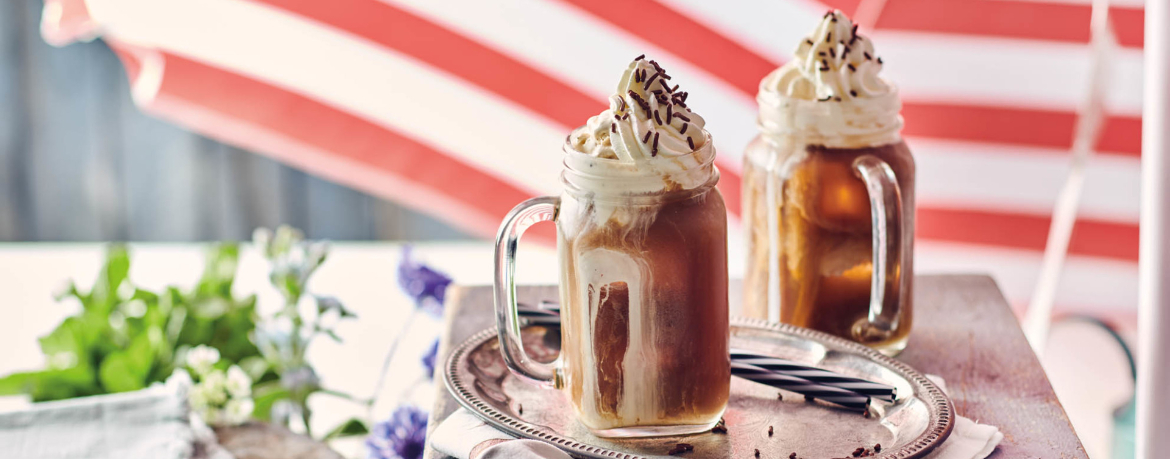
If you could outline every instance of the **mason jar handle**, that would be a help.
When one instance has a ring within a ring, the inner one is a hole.
[[[505,218],[500,227],[496,238],[495,257],[494,299],[497,328],[501,353],[508,368],[516,375],[546,387],[558,387],[558,365],[538,362],[526,354],[522,343],[515,292],[515,258],[518,240],[527,229],[536,223],[555,220],[559,206],[559,198],[546,196],[530,199],[516,206]]]
[[[903,268],[903,235],[902,218],[903,212],[900,188],[893,171],[886,162],[873,155],[862,155],[853,162],[854,171],[865,184],[870,202],[872,225],[872,267],[870,305],[868,313],[869,331],[885,336],[890,334],[897,328],[900,316],[901,301],[895,301],[891,308],[886,307],[886,296],[908,293],[897,291],[900,287],[900,274]]]

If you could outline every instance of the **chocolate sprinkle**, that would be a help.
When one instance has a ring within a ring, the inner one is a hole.
[[[660,79],[659,81],[662,86],[668,93],[673,92],[673,91],[668,84],[667,84],[665,79]]]
[[[864,56],[867,60],[872,60],[872,59],[871,55],[867,52],[863,52]]]
[[[688,123],[684,122],[683,126],[680,128],[679,133],[684,135],[689,125]]]
[[[518,406],[518,414],[523,415],[523,406],[524,405],[520,404]]]
[[[877,60],[878,65],[883,64],[883,62],[881,58],[882,57],[878,57]]]
[[[769,437],[773,436],[774,431],[773,426],[769,425],[768,430],[768,435]]]
[[[835,48],[829,48],[829,52],[830,56],[836,58]]]
[[[832,33],[831,32],[827,33],[827,34],[825,42],[827,43],[831,43],[832,42],[831,37],[832,37]]]
[[[850,90],[850,95],[853,97],[857,97],[857,92],[854,90]]]
[[[649,111],[650,107],[648,103],[640,96],[632,90],[628,90],[628,94],[635,100],[644,111]]]
[[[851,32],[852,36],[857,36],[858,24],[854,24],[852,27]]]
[[[668,123],[672,122],[673,116],[673,105],[668,105],[667,107],[666,118]]]
[[[642,140],[642,143],[646,143],[649,140],[651,133],[650,131],[647,131],[646,134]]]
[[[661,118],[658,111],[654,109],[654,118],[657,124],[661,126],[663,124],[661,120]]]
[[[759,449],[754,449],[754,457],[758,458],[760,457],[760,453]]]
[[[692,138],[688,136],[687,139],[688,144],[691,150],[692,151],[696,150],[695,149],[694,143]]]
[[[818,56],[826,56],[826,53],[824,52],[818,52]]]
[[[864,453],[866,452],[866,449],[862,447],[859,447],[856,449],[851,453],[853,457],[859,457]]]
[[[712,433],[719,433],[726,434],[728,431],[725,421],[722,417],[717,423],[711,430]]]
[[[834,97],[834,101],[840,102],[842,99],[839,97]]]
[[[635,61],[639,61],[645,58],[645,54],[642,54],[640,55],[633,60]]]
[[[691,119],[684,115],[680,113],[675,113],[673,116],[675,117],[683,120],[689,122],[691,121]]]
[[[658,149],[659,137],[659,133],[655,132],[651,155],[654,157],[657,155]]]
[[[810,39],[806,39],[805,41],[809,46],[814,45],[814,42]]]
[[[882,448],[881,447],[880,442],[873,447],[874,452],[880,452]]]
[[[648,80],[646,80],[644,85],[644,89],[648,89],[649,87],[656,78],[660,76],[660,72],[656,72],[650,76]]]
[[[828,101],[832,99],[832,97],[833,96],[829,95],[822,99],[818,99],[818,101]]]
[[[856,71],[856,69],[854,65],[850,63],[851,64],[847,64],[848,68],[852,71]]]
[[[617,132],[616,124],[612,123],[611,124],[611,133],[612,133],[616,134]]]

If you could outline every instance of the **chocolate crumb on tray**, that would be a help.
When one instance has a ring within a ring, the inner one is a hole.
[[[880,452],[882,448],[880,444],[880,442],[873,447],[874,452]]]
[[[693,451],[694,448],[693,445],[686,443],[677,443],[672,449],[668,451],[667,455],[680,455],[687,452]]]
[[[725,420],[721,418],[713,428],[712,427],[711,433],[717,433],[726,434],[728,431]]]
[[[760,453],[759,449],[755,449],[754,452],[754,457],[758,458],[760,457]]]

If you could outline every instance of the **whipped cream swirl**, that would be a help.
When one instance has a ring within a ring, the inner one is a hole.
[[[598,158],[615,159],[626,162],[648,161],[659,156],[670,158],[688,155],[703,146],[708,141],[703,118],[692,112],[686,104],[688,94],[670,83],[671,76],[654,61],[639,56],[626,69],[618,85],[616,93],[610,96],[610,108],[589,119],[586,125],[574,131],[571,140],[576,150]]]
[[[858,33],[856,25],[840,11],[833,10],[824,16],[815,31],[798,45],[794,59],[765,77],[761,82],[757,99],[760,104],[760,124],[765,133],[799,136],[813,142],[832,147],[853,148],[878,145],[899,141],[902,121],[898,113],[901,107],[896,87],[879,76],[884,62],[876,55],[872,41]]]

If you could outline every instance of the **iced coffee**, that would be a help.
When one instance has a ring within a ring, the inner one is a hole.
[[[903,349],[911,327],[913,302],[911,297],[914,214],[914,161],[900,134],[902,123],[896,88],[879,76],[883,63],[871,43],[844,14],[834,11],[825,15],[816,30],[798,46],[794,60],[767,76],[760,84],[759,137],[747,148],[744,170],[744,215],[748,236],[748,264],[745,277],[744,310],[749,315],[820,330],[867,344],[891,355]]]
[[[727,404],[730,382],[726,210],[716,184],[719,174],[713,163],[715,152],[703,119],[687,105],[687,96],[658,63],[639,57],[626,69],[607,109],[570,134],[564,147],[563,195],[545,203],[557,225],[562,313],[562,349],[560,365],[551,376],[572,402],[580,422],[601,436],[647,436],[684,434],[709,430],[720,418]],[[524,215],[524,204],[513,213]]]

